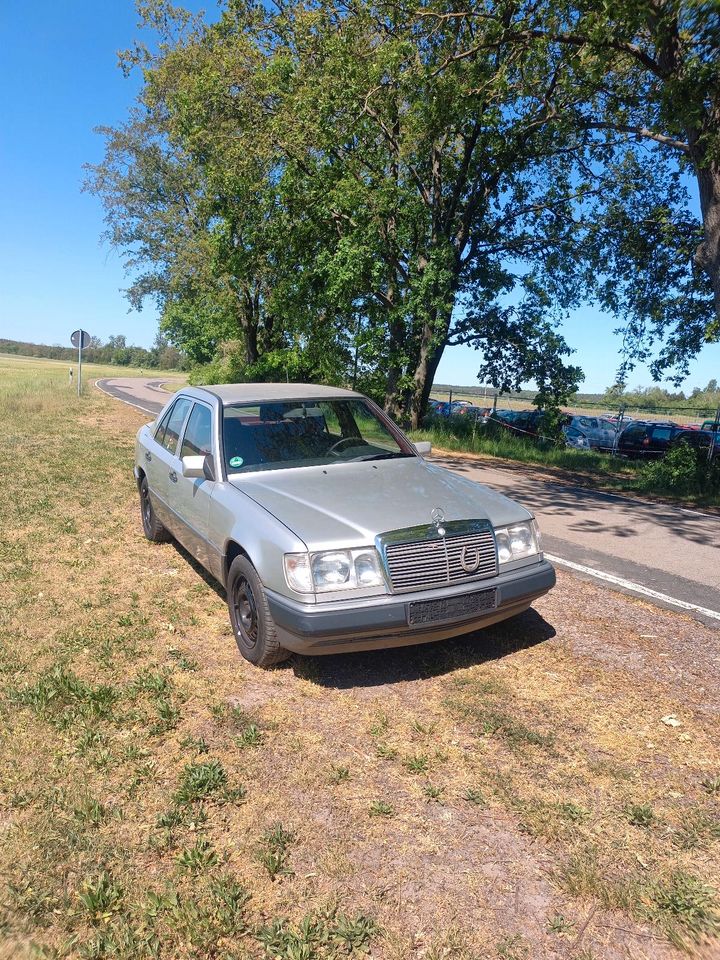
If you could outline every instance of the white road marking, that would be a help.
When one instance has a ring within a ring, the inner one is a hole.
[[[681,600],[651,589],[618,576],[546,553],[543,553],[545,557],[552,562],[571,569],[616,585],[635,593],[646,596],[683,609],[696,612],[713,619],[720,621],[720,612]]]

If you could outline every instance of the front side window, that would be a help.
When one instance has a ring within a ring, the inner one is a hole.
[[[159,423],[155,431],[154,438],[158,443],[161,443],[165,433],[170,416],[174,407],[173,403],[166,411]]]
[[[180,454],[181,457],[189,456],[210,455],[212,451],[211,433],[212,423],[212,415],[210,409],[202,404],[196,403],[190,415],[185,431]]]
[[[179,437],[184,421],[191,404],[190,400],[186,398],[179,398],[175,403],[170,412],[164,431],[159,431],[156,437],[158,441],[165,449],[174,454],[176,450]]]
[[[229,472],[250,472],[260,470],[335,464],[341,462],[389,459],[415,456],[408,442],[399,442],[363,399],[344,399],[289,401],[234,405],[225,407],[223,413],[224,458]]]

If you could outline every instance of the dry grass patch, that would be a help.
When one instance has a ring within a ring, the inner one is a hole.
[[[717,926],[719,762],[714,716],[680,695],[671,673],[640,677],[628,667],[586,656],[557,612],[576,593],[569,578],[535,612],[476,636],[425,648],[292,661],[273,671],[259,672],[237,658],[222,594],[175,545],[149,545],[141,535],[131,471],[132,435],[143,417],[97,393],[77,403],[44,376],[20,384],[27,403],[2,407],[9,438],[2,451],[15,493],[0,502],[0,700],[2,779],[0,783],[0,936],[6,956],[113,958],[340,958],[367,953],[385,960],[499,957],[673,957],[681,945],[712,957]],[[620,597],[612,626],[583,604],[573,607],[572,622],[610,638],[624,617],[671,624],[698,645],[711,642],[703,628],[659,611],[644,613]],[[677,729],[659,722],[668,713],[682,719]]]

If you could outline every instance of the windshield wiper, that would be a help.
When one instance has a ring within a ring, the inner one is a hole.
[[[350,458],[351,462],[368,461],[372,461],[405,457],[409,455],[403,453],[399,453],[387,452],[388,453],[363,455],[358,457]]]

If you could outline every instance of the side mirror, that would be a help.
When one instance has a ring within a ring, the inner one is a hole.
[[[430,441],[419,441],[414,444],[417,453],[422,456],[426,456],[430,454],[432,450],[432,445]]]
[[[188,456],[182,457],[182,473],[183,477],[194,479],[205,479],[204,464],[207,457],[200,455],[196,456]]]

